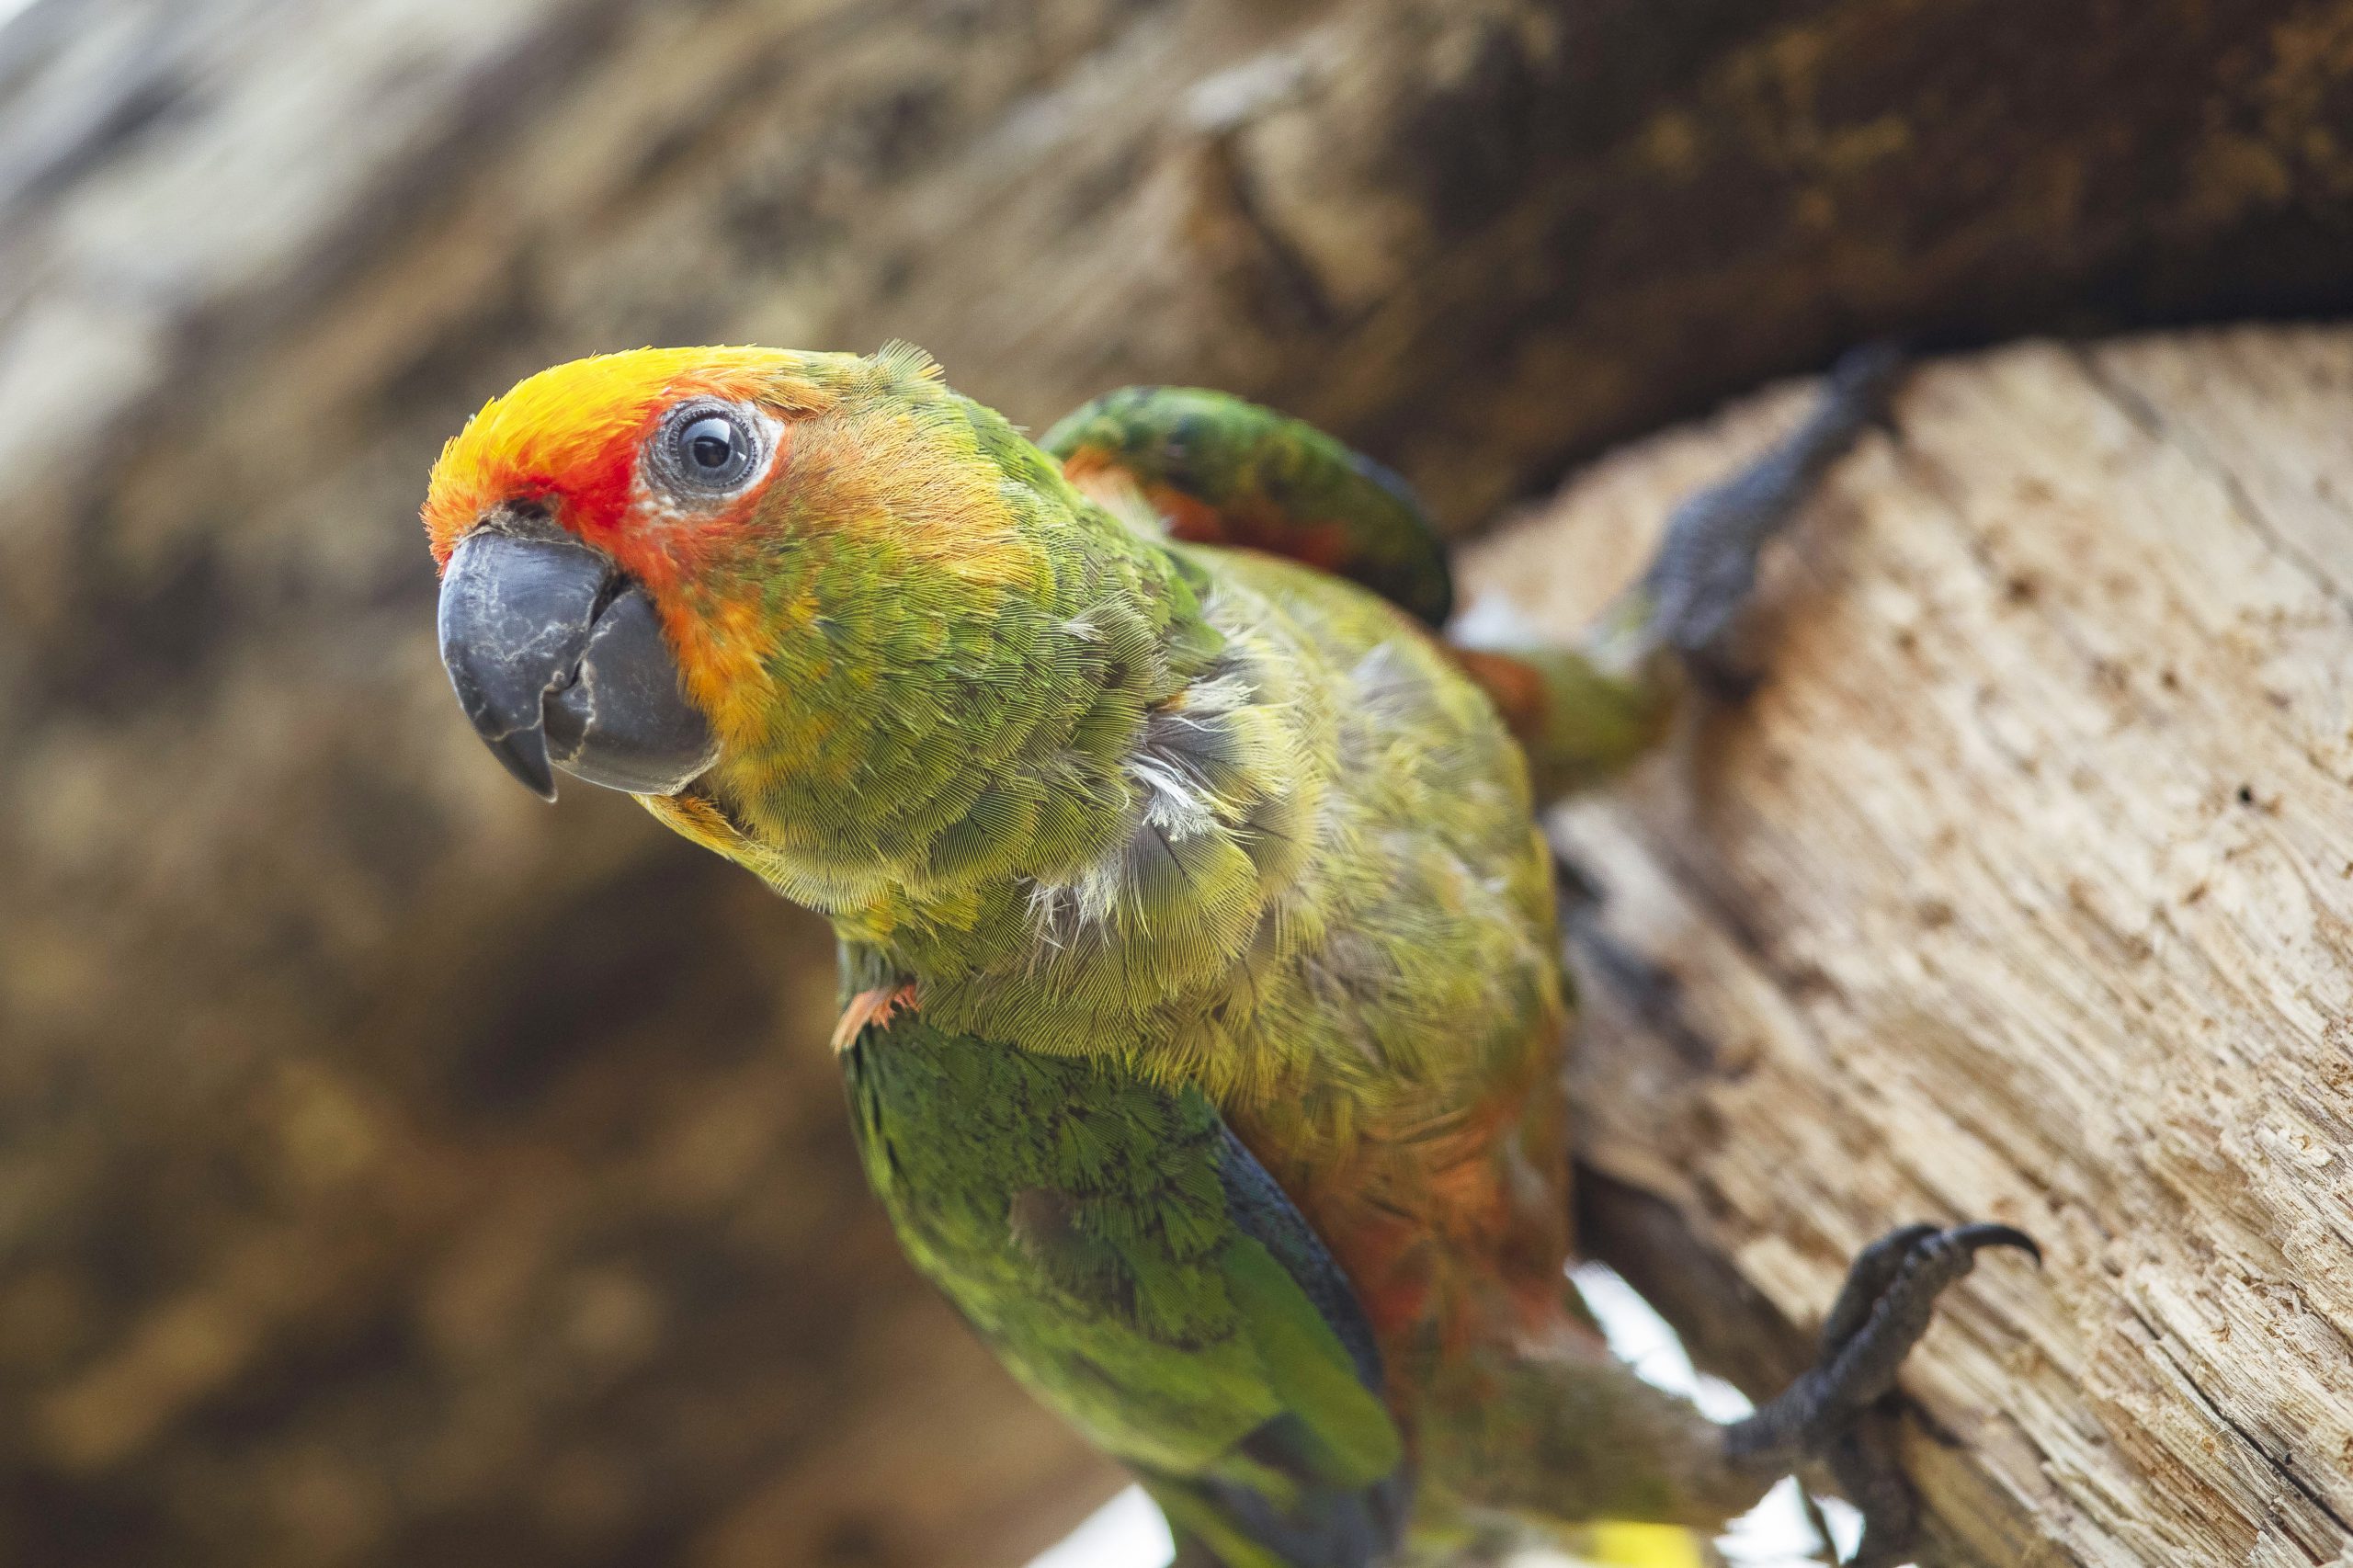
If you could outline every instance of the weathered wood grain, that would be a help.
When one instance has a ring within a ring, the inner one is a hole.
[[[1949,1562],[2134,1565],[2337,1563],[2353,1546],[2353,329],[2222,331],[2074,349],[2040,344],[1928,368],[1900,399],[1896,438],[1874,437],[1829,485],[1779,574],[1770,682],[1745,710],[1707,713],[1630,788],[1567,811],[1563,832],[1610,889],[1606,926],[1671,969],[1695,1050],[1646,1027],[1597,986],[1576,1074],[1585,1160],[1598,1175],[1588,1238],[1653,1291],[1741,1381],[1772,1387],[1800,1355],[1787,1326],[1815,1324],[1856,1245],[1912,1218],[1998,1217],[2044,1239],[2047,1268],[1989,1261],[1961,1290],[1907,1374],[1909,1454]],[[1631,568],[1671,498],[1756,446],[1798,406],[1785,392],[1608,460],[1549,506],[1473,551],[1472,575],[1563,627]],[[1733,1275],[1753,1294],[1683,1288],[1690,1267]]]

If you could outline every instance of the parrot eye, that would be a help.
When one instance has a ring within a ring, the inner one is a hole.
[[[698,498],[722,494],[739,489],[758,466],[762,456],[762,439],[753,422],[741,412],[725,404],[706,401],[685,405],[671,412],[652,449],[654,473],[672,490]]]
[[[699,472],[716,476],[724,472],[736,464],[743,454],[734,426],[723,418],[713,416],[698,421],[685,432],[682,441],[688,461]]]

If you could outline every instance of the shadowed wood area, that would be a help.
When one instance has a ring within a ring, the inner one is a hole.
[[[2021,6],[1998,0],[35,0],[0,27],[0,1558],[55,1568],[815,1564],[863,1568],[1019,1562],[1117,1482],[1029,1403],[903,1265],[858,1183],[823,1042],[833,1003],[825,933],[597,790],[540,808],[481,754],[435,659],[433,578],[414,515],[437,448],[491,393],[561,358],[652,342],[924,343],[959,384],[1035,427],[1121,381],[1202,381],[1275,400],[1403,466],[1462,528],[1616,439],[1890,330],[1942,343],[2120,324],[2353,309],[2352,164],[2335,130],[2353,85],[2353,0]],[[1779,1300],[1801,1316],[1833,1247],[1783,1212],[1797,1254]]]
[[[1565,812],[1564,837],[1609,888],[1606,927],[1673,971],[1681,1030],[1655,1028],[1596,984],[1577,1068],[1587,1243],[1654,1295],[1703,1356],[1755,1391],[1793,1371],[1854,1248],[1899,1221],[1970,1216],[2016,1222],[2044,1241],[2048,1267],[1983,1264],[1905,1372],[1907,1460],[1934,1508],[1940,1562],[2120,1565],[2335,1563],[2353,1543],[2353,330],[2241,330],[2069,348],[2040,344],[1927,368],[1898,401],[1898,437],[1869,441],[1814,506],[1776,585],[1770,681],[1743,710],[1711,712],[1628,788]],[[1756,448],[1799,407],[1782,392],[1615,457],[1472,553],[1471,574],[1563,628],[1636,564],[1672,498]]]

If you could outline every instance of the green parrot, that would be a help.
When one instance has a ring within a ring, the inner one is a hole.
[[[1432,1562],[1505,1531],[1569,1541],[1597,1519],[1717,1529],[1802,1457],[1825,1458],[1868,1513],[1864,1562],[1894,1562],[1909,1528],[1909,1494],[1858,1424],[1979,1248],[2033,1244],[2006,1226],[1907,1227],[1858,1258],[1811,1373],[1745,1422],[1720,1427],[1611,1358],[1569,1294],[1563,1046],[1570,1006],[1541,801],[1621,767],[1657,738],[1689,670],[1714,671],[1764,542],[1880,407],[1893,357],[1850,357],[1812,422],[1758,466],[1682,507],[1654,565],[1582,648],[1456,649],[1439,636],[1452,600],[1442,547],[1400,479],[1302,423],[1213,392],[1134,388],[1089,403],[1036,442],[948,386],[923,353],[897,344],[872,357],[749,348],[645,349],[559,365],[490,403],[442,451],[423,513],[441,576],[440,648],[463,710],[510,772],[551,801],[554,769],[633,794],[663,822],[828,917],[839,937],[844,1011],[835,1042],[866,1172],[912,1258],[1033,1393],[1133,1471],[1166,1513],[1186,1563],[1315,1568]]]

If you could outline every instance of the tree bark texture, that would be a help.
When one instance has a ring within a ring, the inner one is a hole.
[[[1671,1010],[1594,983],[1574,1077],[1586,1175],[1585,1239],[1681,1322],[1699,1353],[1760,1392],[1791,1374],[1856,1246],[1911,1219],[2000,1218],[2042,1239],[2047,1267],[1985,1260],[1907,1369],[1906,1462],[1934,1510],[1935,1562],[2098,1565],[2337,1564],[2353,1547],[2353,330],[2224,331],[2071,348],[2040,343],[1927,369],[1899,400],[1895,437],[1875,437],[1835,477],[1772,585],[1768,682],[1744,708],[1709,712],[1630,786],[1566,812],[1562,836],[1608,888],[1602,927],[1679,983]],[[1671,498],[1752,450],[1799,407],[1783,393],[1609,459],[1548,507],[1474,550],[1472,574],[1564,628],[1634,566]]]
[[[0,28],[0,1555],[42,1564],[923,1564],[1017,1561],[1113,1480],[1025,1403],[908,1275],[858,1187],[821,1042],[830,999],[822,932],[590,790],[544,812],[482,757],[436,667],[430,575],[413,516],[433,451],[483,398],[555,358],[653,341],[924,342],[967,390],[1036,425],[1120,381],[1208,381],[1282,402],[1404,466],[1459,526],[1612,439],[1878,331],[1958,340],[2054,326],[2353,306],[2345,129],[2353,0],[2017,6],[1993,0],[38,0]]]

